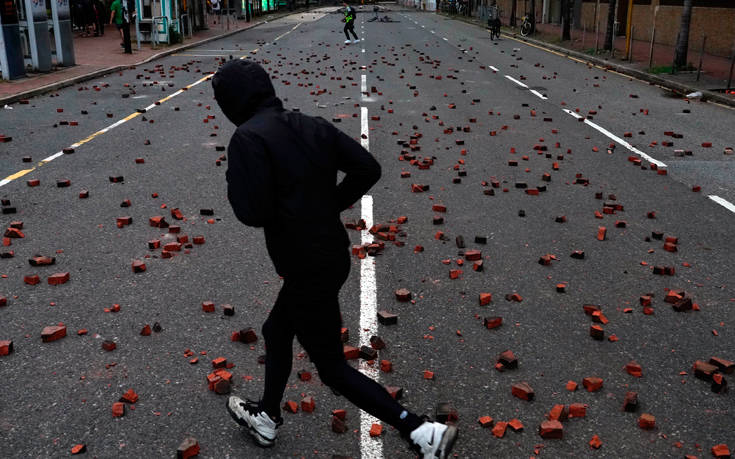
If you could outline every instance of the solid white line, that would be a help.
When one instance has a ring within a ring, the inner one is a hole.
[[[361,78],[361,98],[367,97],[366,96],[367,90],[366,75],[362,73]],[[365,107],[364,110],[368,110]]]
[[[1,187],[11,182],[11,180],[3,179],[4,180],[0,180],[0,187]]]
[[[661,168],[667,168],[666,164],[652,157],[628,143],[626,141],[587,119],[585,119],[584,123],[592,127],[601,133],[627,149],[632,152],[638,155],[642,158],[654,164]],[[568,109],[564,109],[564,111],[578,119],[582,118],[584,117]]]
[[[377,321],[377,288],[375,270],[375,259],[369,256],[361,260],[360,269],[360,346],[370,346],[370,336],[377,335],[378,330]],[[373,423],[380,422],[376,418],[361,410],[360,415],[360,441],[361,459],[383,459],[382,439],[370,437],[370,429]],[[364,195],[361,200],[361,217],[366,223],[366,230],[361,231],[361,244],[373,243],[373,238],[368,230],[373,226],[373,198],[369,195]],[[364,148],[369,151],[369,136],[368,113],[367,107],[361,107],[361,143]],[[360,372],[378,382],[378,361],[371,366],[364,361],[360,361]]]
[[[520,81],[508,75],[505,75],[506,78],[520,86],[524,88],[528,88],[528,86]]]
[[[535,95],[544,100],[548,100],[546,99],[548,98],[539,92],[535,90],[530,90],[531,93]]]
[[[713,201],[719,204],[727,209],[732,212],[735,213],[735,205],[724,199],[718,196],[714,195],[709,195],[708,198]]]
[[[449,40],[445,37],[442,37],[443,40],[447,41]]]
[[[497,69],[499,68],[497,68],[493,66],[489,66],[489,68],[496,72],[500,71]]]

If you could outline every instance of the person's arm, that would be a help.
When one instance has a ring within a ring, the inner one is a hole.
[[[374,157],[356,141],[345,134],[339,129],[332,127],[334,134],[334,142],[332,143],[337,162],[338,169],[346,174],[344,178],[337,186],[338,203],[340,212],[345,210],[359,199],[381,178],[381,167]]]
[[[113,23],[113,19],[115,14],[115,10],[113,5],[111,8],[111,12],[109,24],[111,24]]]
[[[226,178],[228,186],[228,199],[238,220],[249,226],[260,227],[267,225],[275,214],[274,204],[275,198],[275,187],[271,160],[265,147],[260,140],[253,136],[243,132],[237,131],[233,136],[228,148],[228,168],[226,174]]]

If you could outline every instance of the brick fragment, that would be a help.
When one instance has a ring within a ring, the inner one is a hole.
[[[14,348],[13,343],[13,341],[9,340],[0,340],[0,356],[6,356],[13,352]]]
[[[492,329],[497,328],[501,326],[503,321],[502,317],[485,317],[484,320],[484,326],[489,329]]]
[[[530,385],[526,382],[520,382],[512,385],[512,395],[523,400],[532,401],[535,395],[533,390]]]
[[[122,417],[125,415],[126,407],[125,409],[125,404],[121,402],[114,402],[112,406],[112,416],[115,417]]]
[[[134,273],[142,273],[146,271],[147,267],[146,267],[145,263],[140,260],[134,260],[131,266],[133,274]]]
[[[309,371],[303,370],[299,370],[297,373],[298,378],[303,382],[306,382],[311,380],[312,379],[312,375]]]
[[[315,409],[315,402],[313,398],[314,397],[309,396],[305,397],[301,400],[301,410],[304,412],[310,413],[314,411]]]
[[[568,381],[565,387],[567,391],[573,392],[577,390],[578,384],[574,381],[570,381],[572,380]]]
[[[602,442],[598,435],[594,434],[589,443],[590,447],[594,449],[598,449],[602,446]]]
[[[480,306],[485,306],[491,303],[492,301],[492,294],[490,293],[484,292],[479,294],[479,302]]]
[[[352,346],[346,345],[343,346],[343,351],[344,357],[346,360],[350,360],[357,359],[360,357],[360,350],[357,348]]]
[[[727,381],[721,373],[715,373],[712,378],[712,382],[711,387],[712,392],[720,394],[727,391]]]
[[[495,425],[492,430],[493,435],[498,438],[503,438],[505,434],[508,424],[507,422],[500,421],[495,424]]]
[[[344,419],[339,417],[335,415],[336,416],[332,416],[331,428],[333,432],[338,433],[345,433],[348,429],[344,420]]]
[[[710,358],[709,363],[713,365],[717,366],[720,371],[726,374],[731,374],[735,369],[735,362],[731,361],[721,358],[714,356]]]
[[[510,350],[506,350],[499,355],[497,359],[497,363],[503,364],[504,369],[518,369],[518,361],[514,353]]]
[[[34,267],[55,265],[55,257],[41,256],[36,256],[29,259],[29,264]]]
[[[69,281],[70,277],[70,273],[68,272],[65,272],[61,273],[55,273],[50,276],[49,276],[47,280],[49,285],[60,285],[65,283]]]
[[[82,454],[86,452],[87,451],[86,446],[85,444],[76,444],[78,445],[74,445],[71,449],[71,454],[74,455]]]
[[[582,418],[586,417],[586,410],[588,405],[580,403],[576,403],[569,405],[569,415],[568,413],[569,418]]]
[[[546,415],[549,420],[556,420],[562,422],[567,420],[569,416],[569,409],[566,405],[560,404],[556,404],[558,405],[554,405],[550,412]]]
[[[603,380],[598,377],[587,377],[583,379],[583,385],[588,392],[594,392],[600,390],[603,386]]]
[[[600,341],[604,340],[604,330],[602,326],[598,325],[592,325],[589,332],[590,336],[594,339]]]
[[[203,312],[210,313],[215,312],[215,306],[214,302],[210,301],[205,301],[201,303],[201,304]]]
[[[361,359],[368,360],[373,360],[377,359],[378,355],[378,351],[375,349],[369,346],[364,345],[360,347],[359,352],[359,356]]]
[[[547,439],[563,439],[563,425],[558,421],[552,420],[548,420],[542,422],[539,428],[539,434],[542,438]]]
[[[402,288],[395,291],[395,295],[397,300],[401,302],[407,302],[411,300],[412,296],[411,292],[408,289]]]
[[[490,428],[493,424],[493,418],[489,416],[483,416],[478,419],[478,422],[482,428]]]
[[[370,337],[369,342],[370,340],[370,345],[373,349],[380,350],[385,348],[385,342],[378,336],[374,335]]]
[[[636,412],[638,408],[638,394],[635,392],[627,392],[624,398],[623,407],[623,411],[628,412]]]
[[[656,421],[655,416],[647,413],[643,413],[638,419],[638,424],[640,428],[646,430],[650,430],[655,428],[655,423]]]
[[[200,447],[196,439],[192,437],[186,437],[177,448],[177,459],[188,459],[198,455],[200,451]]]
[[[239,337],[240,341],[246,344],[250,344],[256,342],[258,338],[256,331],[250,327],[239,331]]]
[[[625,369],[627,373],[635,377],[642,377],[642,369],[641,365],[634,361],[631,361],[625,365]]]
[[[482,259],[482,255],[481,251],[477,250],[469,250],[465,252],[465,259],[468,261],[477,261]]]
[[[234,306],[233,306],[229,304],[225,304],[221,307],[223,307],[223,314],[226,316],[234,316],[235,313]]]
[[[41,335],[43,342],[50,342],[55,341],[62,338],[66,336],[67,331],[66,326],[59,325],[57,326],[48,326],[43,329]]]
[[[110,340],[104,340],[102,343],[101,347],[106,351],[110,352],[116,349],[116,344],[114,341]]]
[[[398,319],[398,315],[389,312],[384,310],[380,310],[382,311],[378,311],[378,320],[380,324],[385,325],[393,325],[397,324]]]
[[[139,398],[138,394],[131,388],[123,394],[119,400],[121,402],[129,403],[132,404],[137,403],[137,402]]]
[[[151,334],[151,329],[150,325],[146,324],[141,330],[140,335],[143,336],[150,336]]]
[[[700,360],[696,360],[693,366],[695,377],[707,381],[711,381],[714,373],[718,371],[718,366]]]
[[[382,434],[383,427],[381,424],[377,423],[373,423],[370,428],[369,433],[370,437],[378,437]]]
[[[712,447],[711,450],[712,455],[716,458],[730,458],[731,456],[730,450],[726,444],[719,444]]]

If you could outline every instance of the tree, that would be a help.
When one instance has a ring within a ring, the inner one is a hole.
[[[573,2],[573,0],[562,0],[561,5],[562,32],[562,40],[565,41],[571,40],[571,17]]]
[[[616,0],[609,0],[608,7],[607,30],[606,30],[604,46],[602,47],[606,50],[613,50],[614,34],[615,11],[616,9]]]
[[[512,0],[511,6],[510,21],[510,27],[515,27],[516,25],[516,18],[517,4],[517,0]]]
[[[680,29],[675,49],[674,68],[679,69],[685,68],[687,64],[688,44],[691,19],[692,12],[693,0],[684,0]]]

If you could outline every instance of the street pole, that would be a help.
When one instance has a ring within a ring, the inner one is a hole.
[[[633,61],[633,48],[634,47],[630,46],[628,52],[629,52],[628,57],[628,61],[632,63]],[[630,31],[631,36],[633,36],[635,31],[635,26],[631,27],[631,33]]]
[[[626,56],[628,56],[631,51],[632,31],[633,8],[634,4],[633,0],[629,0],[628,5],[627,15],[626,34]]]
[[[700,54],[699,66],[698,67],[696,81],[699,81],[703,63],[703,57],[705,50],[705,48],[707,37],[705,34],[703,37],[701,53]]]
[[[596,36],[595,47],[595,55],[597,55],[599,48],[599,16],[600,0],[597,0],[595,11],[595,32]]]
[[[655,22],[654,22],[651,39],[649,54],[649,67],[648,65],[649,70],[653,68],[653,57],[656,33]]]
[[[735,51],[734,51],[732,56],[730,70],[729,69],[729,74],[727,86],[727,91],[730,91],[733,77],[733,70],[735,67]]]

